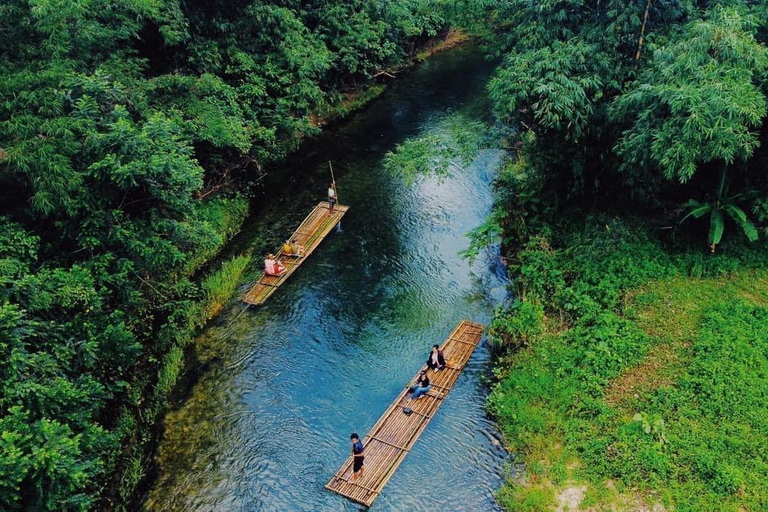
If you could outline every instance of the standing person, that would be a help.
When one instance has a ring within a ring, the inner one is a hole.
[[[335,182],[332,182],[329,186],[328,193],[329,211],[329,215],[332,215],[334,211],[334,207],[337,201],[337,196],[335,188]]]
[[[442,350],[440,350],[439,345],[433,345],[430,355],[426,363],[428,367],[434,371],[438,371],[445,368],[446,364],[444,354]]]
[[[351,448],[353,459],[353,483],[357,481],[358,477],[364,475],[364,447],[357,433],[352,433],[350,437],[352,444]]]
[[[417,399],[424,395],[431,389],[431,385],[429,377],[426,375],[426,371],[421,371],[415,385],[411,386],[410,391],[412,394],[411,399]]]

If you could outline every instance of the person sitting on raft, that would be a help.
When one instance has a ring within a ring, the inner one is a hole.
[[[426,394],[431,388],[431,384],[429,379],[425,371],[421,371],[415,385],[410,387],[410,391],[412,394],[411,399],[417,399]]]
[[[285,268],[280,261],[276,260],[274,254],[269,254],[265,261],[265,274],[273,276],[280,276],[285,272]]]
[[[290,243],[292,247],[293,251],[296,256],[300,257],[304,256],[305,252],[305,247],[294,239]]]
[[[433,345],[430,355],[426,363],[428,367],[434,371],[438,371],[445,368],[446,364],[444,354],[442,350],[440,350],[439,345]]]
[[[282,249],[282,254],[292,257],[299,257],[303,256],[304,252],[304,247],[296,242],[296,240],[289,241],[285,239]]]
[[[288,240],[285,240],[283,245],[282,248],[282,254],[286,256],[292,257],[296,257],[299,255],[294,252],[294,247],[290,244]]]

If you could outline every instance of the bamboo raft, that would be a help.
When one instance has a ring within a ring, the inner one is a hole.
[[[304,220],[288,240],[294,240],[299,244],[303,245],[305,250],[303,255],[299,257],[284,255],[282,249],[275,253],[276,257],[284,266],[286,270],[282,275],[278,276],[263,274],[245,295],[243,301],[249,304],[256,305],[262,305],[309,256],[341,219],[350,207],[336,204],[333,215],[328,214],[329,206],[328,202],[322,201],[313,210]]]
[[[356,482],[352,482],[352,459],[350,455],[342,466],[325,487],[330,490],[369,507],[378,496],[436,412],[445,397],[451,389],[482,337],[483,326],[472,322],[462,321],[440,348],[445,352],[446,368],[437,372],[428,369],[425,365],[421,370],[426,370],[432,386],[427,395],[415,400],[409,400],[408,391],[410,384],[405,388],[363,439],[365,451],[364,473]],[[404,408],[409,408],[413,411],[409,416],[404,413]]]

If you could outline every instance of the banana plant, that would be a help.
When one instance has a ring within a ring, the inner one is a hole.
[[[745,211],[737,205],[743,194],[727,196],[726,173],[723,171],[717,193],[713,199],[707,202],[691,199],[683,205],[688,213],[681,219],[680,224],[692,217],[698,219],[708,214],[710,218],[710,227],[708,239],[710,250],[713,254],[722,238],[725,228],[726,215],[732,219],[742,230],[751,243],[758,239],[758,232],[754,224],[748,217]]]

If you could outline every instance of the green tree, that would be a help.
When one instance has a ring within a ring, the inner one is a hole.
[[[160,418],[183,364],[183,349],[208,312],[201,302],[207,291],[189,280],[237,232],[249,208],[246,198],[266,169],[297,147],[303,138],[318,131],[313,115],[329,108],[378,70],[403,63],[416,46],[445,27],[441,11],[431,0],[375,1],[171,0],[10,0],[0,3],[0,355],[5,363],[0,368],[0,509],[59,510],[109,509],[127,499],[141,474],[153,422]],[[123,465],[131,469],[118,492],[108,482]]]
[[[666,178],[688,181],[702,165],[720,162],[730,165],[737,161],[747,161],[758,145],[758,129],[766,112],[766,101],[759,82],[768,64],[768,52],[753,38],[754,23],[735,9],[716,8],[706,20],[697,20],[682,27],[677,37],[655,51],[649,64],[640,75],[612,105],[612,116],[620,123],[630,121],[616,145],[616,151],[623,158],[621,168],[629,173],[634,168],[647,172],[658,167]]]

